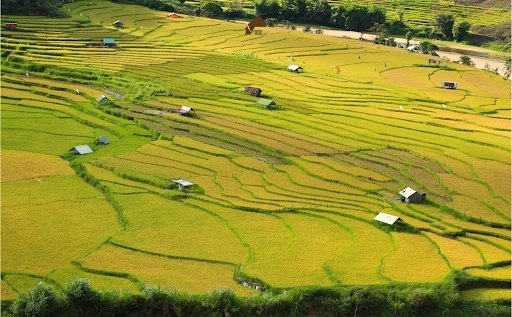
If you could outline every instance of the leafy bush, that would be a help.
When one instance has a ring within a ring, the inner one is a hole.
[[[13,303],[10,308],[11,313],[15,316],[24,317],[44,317],[53,315],[58,309],[60,305],[60,301],[54,290],[43,282],[39,282],[36,286],[27,292],[20,294],[18,298]]]
[[[223,15],[223,9],[217,2],[210,0],[205,2],[201,5],[201,15],[205,17],[212,18],[217,18]]]

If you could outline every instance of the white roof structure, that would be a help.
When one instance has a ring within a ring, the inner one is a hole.
[[[102,102],[100,101],[107,99],[105,100],[110,100],[104,95],[102,95],[96,99],[98,102]]]
[[[297,71],[298,69],[302,69],[302,67],[295,65],[291,65],[286,68],[290,71]]]
[[[179,110],[179,112],[186,113],[190,112],[188,111],[194,111],[195,113],[194,109],[190,108],[191,107],[181,106]]]
[[[408,198],[413,195],[413,194],[417,192],[409,187],[408,187],[404,189],[399,192],[403,197]]]
[[[418,46],[416,45],[411,45],[407,47],[407,50],[413,50],[417,49]]]
[[[178,184],[182,187],[187,187],[195,185],[194,183],[187,181],[183,179],[178,179],[174,180],[170,180],[173,182]]]
[[[76,146],[69,150],[69,151],[80,154],[81,155],[87,154],[89,153],[93,153],[93,150],[87,145],[78,145],[80,146]]]
[[[402,220],[398,217],[381,212],[373,219],[376,220],[386,223],[390,225],[394,224],[397,220]]]

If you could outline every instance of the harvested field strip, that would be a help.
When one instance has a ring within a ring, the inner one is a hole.
[[[3,279],[0,281],[1,285],[0,291],[2,295],[2,299],[5,300],[15,300],[17,296],[17,292],[4,280]]]
[[[43,281],[43,277],[37,277],[36,275],[28,274],[30,275],[21,274],[15,273],[17,274],[7,274],[2,278],[2,282],[4,282],[10,287],[11,291],[18,293],[26,292],[34,287],[34,286]],[[4,295],[2,292],[2,299]],[[17,296],[13,294],[10,294],[15,296],[16,298]],[[2,289],[3,292],[3,286]]]
[[[421,235],[417,235],[404,233],[392,232],[391,235],[394,241],[396,248],[393,253],[384,259],[384,263],[382,269],[382,275],[394,281],[414,282],[427,281],[433,282],[440,281],[449,273],[449,267],[445,261],[438,252],[437,248],[426,238]]]
[[[240,243],[237,238],[219,218],[201,210],[195,209],[180,203],[149,194],[136,194],[125,196],[119,202],[125,212],[123,214],[128,224],[127,229],[112,239],[112,242],[119,244],[162,254],[192,258],[205,259],[235,263],[240,263],[247,257],[247,251]],[[216,252],[220,248],[224,249],[222,253]]]
[[[447,238],[428,232],[422,233],[435,242],[440,249],[442,254],[448,261],[451,267],[457,269],[463,269],[467,267],[474,266],[479,266],[484,265],[483,261],[478,251],[474,248],[455,239]]]
[[[232,278],[235,267],[230,265],[210,263],[206,262],[189,260],[165,258],[133,251],[109,245],[105,245],[97,251],[89,255],[79,262],[87,269],[91,269],[109,272],[127,273],[134,276],[142,283],[149,285],[156,285],[164,288],[168,286],[173,288],[182,292],[195,293],[202,293],[228,285],[230,288],[243,295],[251,295],[255,291],[244,288],[235,282]]]

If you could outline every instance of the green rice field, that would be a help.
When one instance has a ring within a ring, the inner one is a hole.
[[[2,28],[1,117],[1,179],[2,299],[13,299],[42,280],[61,288],[76,278],[87,278],[95,289],[140,292],[144,284],[166,287],[189,293],[201,293],[227,286],[243,297],[260,293],[243,282],[256,280],[262,287],[280,290],[306,286],[369,285],[439,283],[457,270],[481,280],[510,282],[511,248],[511,84],[496,74],[451,62],[444,67],[428,67],[428,56],[366,42],[265,27],[260,35],[244,35],[244,24],[186,16],[170,20],[165,12],[97,0],[66,3],[63,8],[72,17],[61,19],[4,15],[1,20],[19,23],[15,31]],[[510,290],[476,287],[461,293],[466,300],[510,298]],[[258,98],[243,92],[246,86],[262,88],[262,98],[272,99],[278,107],[270,111],[257,104]],[[422,203],[401,203],[399,192],[409,186],[426,197]],[[373,219],[380,211],[397,216],[404,222],[389,226]],[[86,144],[95,152],[84,155],[69,154],[70,148]],[[173,181],[182,178],[197,185],[183,193]],[[196,111],[190,116],[181,116],[175,111],[183,105]],[[456,91],[440,87],[443,80],[459,82]],[[100,47],[102,38],[114,38],[117,47]],[[287,72],[290,63],[303,67],[303,72]],[[94,142],[102,135],[111,142],[106,146]],[[123,20],[124,29],[113,28],[112,21]],[[111,102],[96,101],[104,94]],[[500,12],[490,16],[499,21]]]

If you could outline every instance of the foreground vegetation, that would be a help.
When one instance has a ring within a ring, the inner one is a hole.
[[[29,298],[48,291],[45,286],[32,287],[43,281],[51,286],[56,314],[66,310],[70,315],[95,314],[81,299],[112,307],[112,316],[133,308],[135,314],[169,308],[176,297],[185,316],[211,309],[213,315],[228,306],[230,315],[250,311],[264,315],[302,315],[325,309],[325,314],[371,315],[377,307],[361,305],[368,296],[387,314],[412,314],[423,306],[425,313],[438,316],[483,310],[490,314],[510,310],[505,300],[510,294],[510,83],[495,74],[451,62],[432,67],[423,55],[369,43],[269,28],[256,35],[244,35],[244,25],[188,16],[170,20],[165,12],[101,1],[76,1],[63,7],[72,17],[58,20],[34,17],[7,16],[2,19],[19,23],[16,30],[2,29],[2,302],[20,316]],[[397,200],[399,190],[409,186],[428,197],[423,204],[405,204]],[[264,110],[257,98],[243,93],[246,86],[262,87],[264,97],[273,99],[281,109]],[[403,218],[404,224],[391,227],[372,220],[381,211]],[[198,184],[193,192],[183,193],[170,180],[184,178]],[[79,156],[68,152],[71,147],[88,143],[95,153]],[[195,116],[180,116],[175,112],[181,105],[195,109]],[[446,80],[459,82],[456,90],[442,89],[439,83]],[[116,48],[100,47],[101,38],[115,38]],[[302,74],[285,71],[290,63],[303,66]],[[94,143],[102,135],[110,140],[109,146]],[[124,28],[116,29],[111,22],[123,18]],[[467,300],[488,300],[493,293],[491,302],[467,304]],[[96,101],[103,94],[111,101]],[[161,296],[170,306],[157,302]]]

